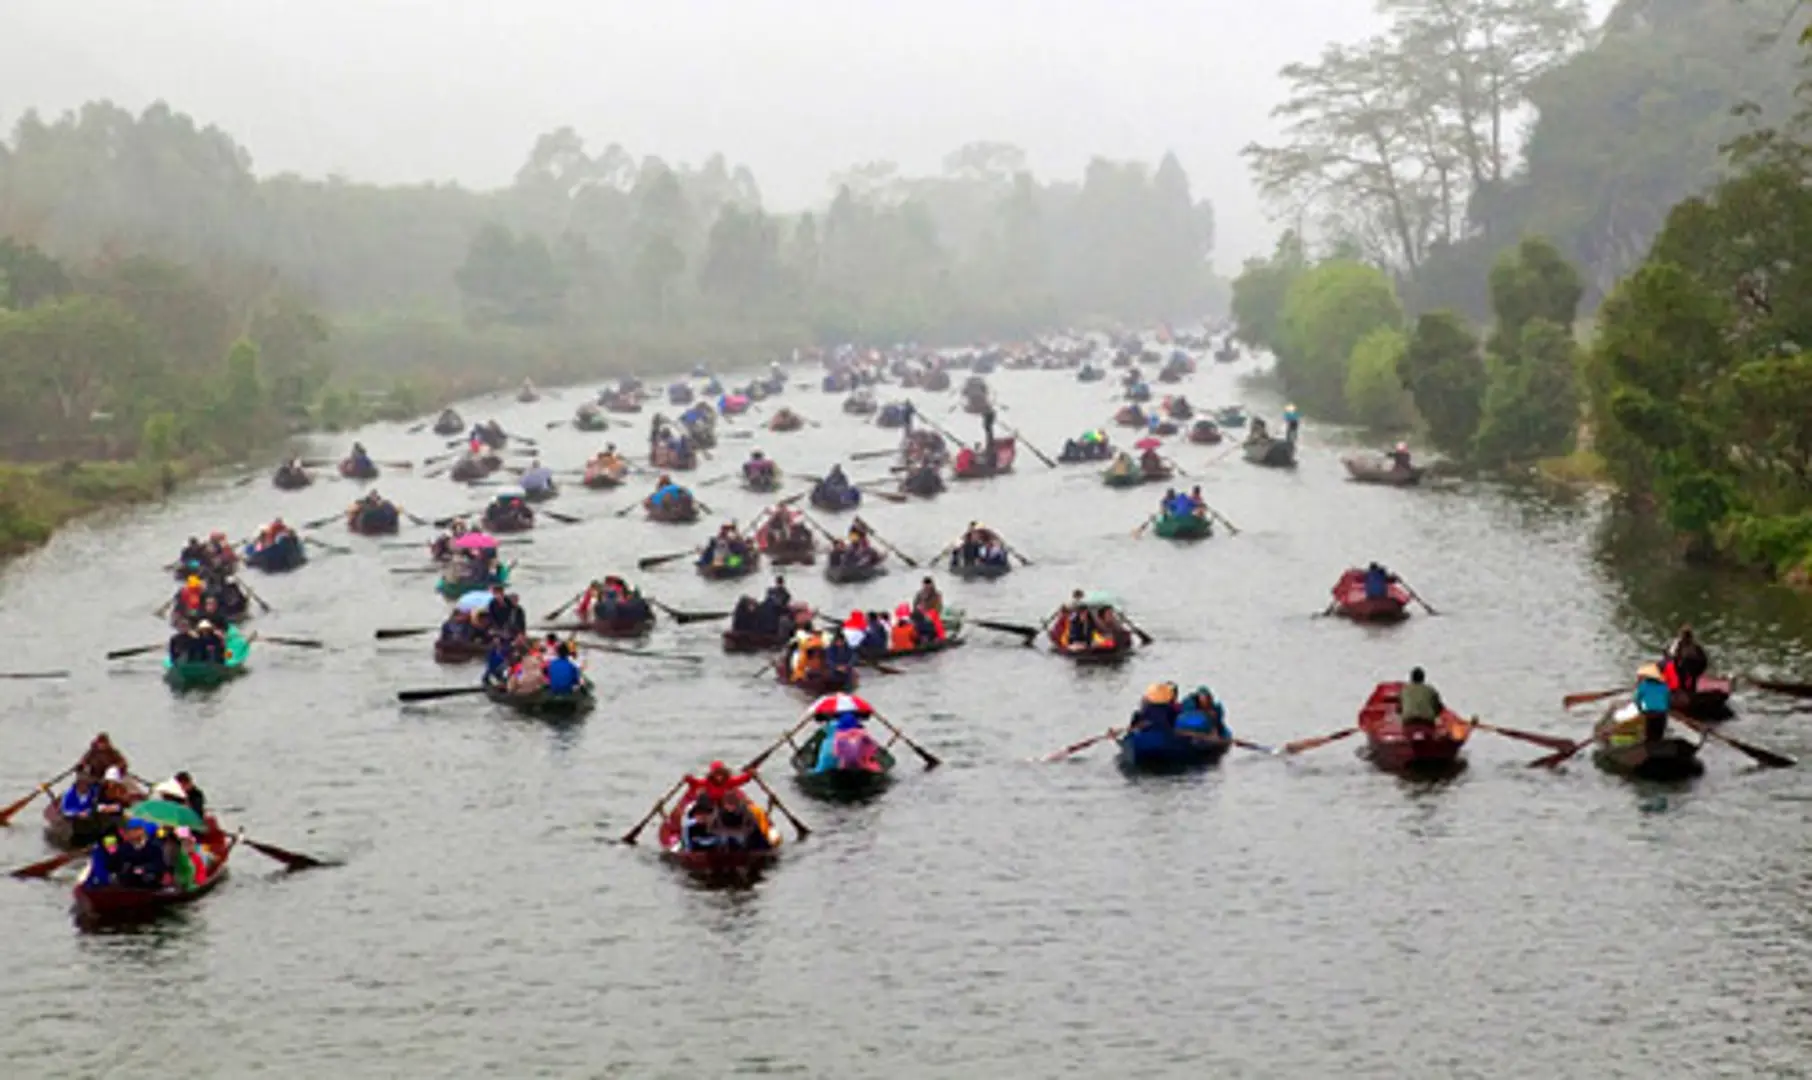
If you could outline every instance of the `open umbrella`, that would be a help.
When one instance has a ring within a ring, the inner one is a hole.
[[[842,713],[851,712],[861,715],[872,715],[873,708],[861,697],[849,694],[835,694],[820,698],[811,708],[812,715],[822,717],[834,716]]]
[[[493,598],[489,591],[477,590],[462,595],[455,603],[455,611],[471,612],[488,608]]]
[[[523,488],[515,486],[508,486],[500,489],[495,493],[493,502],[505,502],[513,499],[518,500],[525,498],[526,493]]]
[[[126,815],[129,820],[142,821],[152,826],[186,827],[198,830],[206,828],[204,820],[192,809],[184,804],[154,797],[129,807]]]
[[[494,536],[480,532],[470,532],[452,540],[451,547],[456,550],[495,550],[498,546],[498,542]]]
[[[1082,601],[1083,606],[1093,608],[1117,608],[1121,606],[1119,599],[1115,594],[1105,590],[1093,590],[1084,594]]]
[[[1151,437],[1147,437],[1137,441],[1134,445],[1134,448],[1141,451],[1154,450],[1158,449],[1163,445],[1160,439]]]

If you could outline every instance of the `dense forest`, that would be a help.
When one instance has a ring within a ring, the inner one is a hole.
[[[1632,510],[1660,512],[1690,557],[1722,558],[1812,585],[1812,365],[1801,344],[1812,332],[1812,116],[1799,108],[1812,37],[1796,5],[1692,0],[1624,0],[1585,52],[1529,52],[1527,102],[1539,109],[1520,164],[1502,183],[1475,184],[1463,219],[1398,212],[1439,206],[1422,158],[1410,171],[1404,158],[1368,177],[1415,177],[1424,187],[1353,184],[1329,210],[1359,224],[1329,229],[1327,250],[1313,253],[1295,231],[1286,234],[1271,257],[1250,261],[1233,286],[1233,307],[1240,337],[1276,352],[1280,377],[1311,411],[1384,429],[1408,430],[1455,462],[1488,468],[1565,456],[1582,429],[1592,434],[1593,460]],[[1520,27],[1573,28],[1576,11],[1560,0],[1385,0],[1401,17],[1398,41],[1428,12],[1473,11],[1477,41],[1513,41]],[[1461,122],[1445,157],[1471,181],[1468,125]],[[1586,345],[1579,344],[1579,313],[1599,298]],[[1444,84],[1451,90],[1476,76],[1458,73]]]
[[[0,361],[14,390],[0,405],[8,432],[60,438],[79,434],[118,453],[152,445],[235,444],[233,429],[279,415],[293,422],[345,419],[355,402],[344,388],[410,385],[398,407],[531,374],[550,379],[743,359],[813,343],[1010,339],[1082,320],[1142,321],[1199,317],[1214,300],[1212,214],[1173,155],[1154,165],[1095,159],[1078,182],[1037,180],[1015,146],[978,142],[951,153],[940,176],[912,177],[881,161],[833,177],[826,206],[789,216],[766,211],[756,177],[716,156],[696,168],[633,155],[615,143],[594,151],[569,127],[539,136],[507,189],[477,192],[450,185],[389,186],[255,174],[251,154],[228,135],[159,104],[138,115],[101,101],[51,121],[27,112],[0,151],[0,310]]]

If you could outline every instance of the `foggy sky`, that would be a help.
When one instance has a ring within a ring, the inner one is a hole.
[[[7,129],[28,106],[50,115],[103,96],[135,110],[157,99],[232,133],[250,150],[260,175],[286,171],[385,182],[449,180],[485,187],[506,184],[539,132],[570,123],[595,151],[615,140],[635,154],[696,163],[717,150],[754,171],[770,209],[796,210],[828,198],[827,176],[859,161],[893,159],[908,173],[936,172],[945,153],[965,142],[987,139],[1019,144],[1040,176],[1077,177],[1090,154],[1152,160],[1173,149],[1218,213],[1216,261],[1223,273],[1270,246],[1274,234],[1237,152],[1274,131],[1266,114],[1282,92],[1274,72],[1287,61],[1311,59],[1328,40],[1355,40],[1380,26],[1367,0],[1060,0],[144,0],[0,0],[0,121]]]

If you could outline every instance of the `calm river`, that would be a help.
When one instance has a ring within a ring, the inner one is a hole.
[[[748,756],[796,719],[802,701],[717,649],[717,624],[661,625],[648,646],[706,656],[698,667],[593,654],[608,701],[581,726],[556,731],[464,697],[404,709],[396,690],[468,682],[477,670],[436,668],[426,638],[374,643],[373,628],[436,623],[445,611],[415,555],[324,529],[356,554],[318,558],[297,575],[249,579],[278,612],[255,626],[329,641],[330,652],[257,647],[251,676],[210,697],[178,699],[159,682],[155,657],[105,664],[104,650],[163,640],[152,612],[173,586],[157,568],[193,533],[328,515],[356,492],[337,481],[282,495],[265,483],[199,485],[167,505],[83,522],[0,576],[8,668],[73,668],[66,683],[0,682],[0,803],[65,767],[104,728],[147,776],[189,767],[229,822],[278,845],[345,860],[345,866],[287,877],[249,849],[219,892],[149,931],[84,935],[71,924],[67,885],[0,880],[0,1073],[8,1076],[551,1077],[1678,1077],[1812,1075],[1808,770],[1762,773],[1713,746],[1696,786],[1651,792],[1596,773],[1585,754],[1558,774],[1522,768],[1540,750],[1481,733],[1470,746],[1471,769],[1445,786],[1410,786],[1371,770],[1345,741],[1288,762],[1236,751],[1217,769],[1178,780],[1126,779],[1106,744],[1058,766],[1028,760],[1123,720],[1150,681],[1210,682],[1240,735],[1269,745],[1347,726],[1373,685],[1422,664],[1452,706],[1504,724],[1577,736],[1594,712],[1562,713],[1562,693],[1619,685],[1684,616],[1701,626],[1717,668],[1808,674],[1812,607],[1783,591],[1660,567],[1604,541],[1595,501],[1486,487],[1401,492],[1347,484],[1337,461],[1353,437],[1309,424],[1297,473],[1267,471],[1179,441],[1173,451],[1241,532],[1191,547],[1131,536],[1159,492],[1106,490],[1091,465],[1049,470],[1024,452],[1015,476],[864,514],[893,544],[923,560],[980,517],[1036,561],[998,583],[943,583],[949,602],[977,616],[1036,623],[1074,587],[1113,589],[1159,643],[1118,671],[1088,671],[975,627],[969,647],[866,682],[865,694],[947,763],[926,774],[905,754],[900,782],[877,803],[839,810],[800,797],[781,767],[770,775],[815,830],[753,891],[704,892],[619,836],[682,771]],[[644,492],[575,489],[553,505],[587,523],[542,525],[516,579],[531,613],[546,613],[588,580],[707,534],[610,514]],[[717,476],[758,445],[792,472],[821,472],[840,454],[894,443],[811,388],[785,398],[823,427],[724,443],[696,477]],[[1071,372],[1004,372],[990,378],[1016,424],[1045,451],[1111,415],[1110,384],[1077,385]],[[1443,613],[1377,632],[1313,617],[1342,567],[1384,559]],[[602,439],[544,425],[568,417],[587,390],[528,406],[488,399],[462,410],[539,437],[550,464],[574,468]],[[1812,758],[1812,721],[1777,702],[1742,696],[1740,733],[1785,752]],[[793,591],[834,610],[898,603],[919,580],[898,566],[890,579],[844,590],[801,568]],[[727,611],[738,587],[704,583],[681,561],[640,576],[642,587],[678,609]],[[423,517],[476,506],[478,492],[397,473],[380,488]],[[1273,418],[1282,404],[1235,381],[1244,364],[1200,372],[1183,388],[1198,405],[1238,400]],[[435,452],[438,440],[382,426],[357,433],[379,460]],[[0,834],[6,866],[44,857],[35,806]],[[761,500],[726,482],[700,492],[721,515],[752,518]],[[934,419],[969,436],[978,426],[940,395],[918,396]],[[614,437],[641,448],[647,413]],[[310,447],[336,457],[350,438]]]

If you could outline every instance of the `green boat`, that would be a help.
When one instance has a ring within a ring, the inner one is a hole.
[[[1212,520],[1208,517],[1191,514],[1187,515],[1174,515],[1166,514],[1159,517],[1154,526],[1154,532],[1159,538],[1178,540],[1198,540],[1212,536]]]
[[[224,628],[224,638],[227,650],[225,661],[219,663],[188,660],[177,662],[166,656],[164,663],[166,683],[175,689],[181,690],[216,687],[243,674],[246,661],[249,655],[249,641],[236,627],[230,625]]]
[[[829,801],[858,801],[877,795],[890,784],[892,772],[897,762],[889,748],[877,745],[876,760],[879,770],[834,769],[818,769],[820,751],[825,739],[832,736],[833,723],[825,723],[793,754],[792,762],[800,788],[809,795]]]
[[[444,576],[439,579],[436,586],[438,593],[448,599],[456,599],[471,591],[486,590],[496,585],[508,585],[510,578],[510,564],[498,563],[489,578],[460,581],[451,581]]]
[[[554,720],[576,719],[590,713],[596,706],[595,686],[589,679],[584,679],[575,693],[554,693],[544,688],[525,693],[513,693],[503,686],[487,685],[484,693],[492,703],[506,706],[526,716]]]

